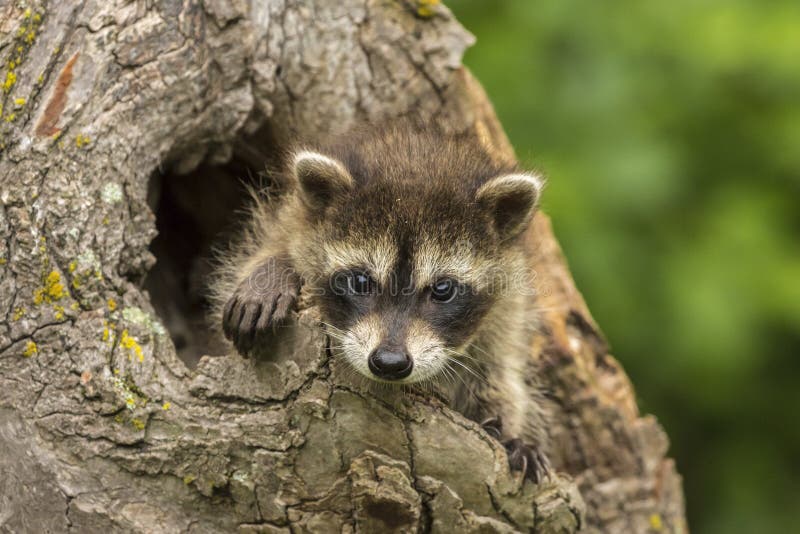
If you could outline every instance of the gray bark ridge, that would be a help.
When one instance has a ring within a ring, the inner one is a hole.
[[[139,283],[155,260],[148,250],[156,225],[146,197],[151,175],[165,163],[184,173],[203,162],[226,163],[238,138],[269,124],[278,147],[293,135],[305,136],[415,111],[459,129],[476,128],[507,158],[511,150],[478,83],[459,65],[464,49],[474,41],[437,2],[196,0],[51,2],[33,0],[0,4],[0,416],[0,532],[183,531],[314,532],[391,531],[573,532],[580,527],[601,531],[685,530],[680,480],[666,453],[666,437],[652,418],[639,417],[627,379],[606,348],[568,274],[544,216],[537,217],[536,242],[543,281],[560,307],[545,318],[548,335],[531,354],[541,360],[559,402],[556,466],[565,474],[544,485],[521,484],[508,469],[503,448],[474,424],[430,397],[378,397],[351,386],[327,355],[311,309],[301,314],[298,325],[271,362],[251,362],[235,356],[203,359],[194,372],[183,364]]]

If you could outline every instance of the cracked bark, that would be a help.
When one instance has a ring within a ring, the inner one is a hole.
[[[270,141],[249,158],[267,157],[290,138],[340,130],[356,122],[420,112],[456,130],[475,128],[504,156],[514,155],[480,86],[459,63],[472,39],[441,5],[433,17],[417,17],[414,2],[340,1],[165,0],[160,2],[7,2],[0,5],[0,200],[0,531],[289,531],[538,531],[685,531],[681,484],[672,461],[666,457],[667,438],[653,418],[639,415],[627,376],[613,358],[572,281],[546,217],[540,214],[530,234],[543,301],[543,335],[532,349],[557,403],[554,462],[561,475],[550,484],[518,486],[507,468],[504,449],[473,424],[433,399],[413,394],[377,397],[352,387],[326,352],[311,309],[304,311],[270,362],[250,362],[231,356],[204,358],[191,370],[178,356],[141,283],[155,259],[147,248],[155,234],[155,218],[147,203],[148,183],[163,168],[183,175],[203,164],[225,165],[268,130]]]

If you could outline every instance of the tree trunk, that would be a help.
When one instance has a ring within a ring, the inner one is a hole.
[[[530,355],[538,359],[557,406],[553,461],[560,475],[540,486],[520,482],[508,469],[504,449],[477,426],[429,396],[375,396],[351,386],[328,355],[312,309],[301,311],[298,326],[282,337],[270,362],[251,362],[234,355],[202,358],[194,369],[179,358],[176,346],[211,350],[193,320],[192,288],[204,269],[186,259],[201,257],[242,199],[235,177],[257,172],[294,136],[307,137],[342,130],[354,123],[418,112],[457,131],[475,127],[501,156],[514,155],[484,93],[459,60],[472,39],[437,1],[313,0],[11,1],[0,0],[0,198],[0,532],[190,531],[307,532],[464,531],[607,532],[686,531],[681,483],[667,452],[667,438],[653,417],[640,417],[629,380],[607,348],[569,274],[545,215],[539,214],[529,236],[543,300],[543,333]]]

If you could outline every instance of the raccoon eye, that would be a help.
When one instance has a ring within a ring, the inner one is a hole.
[[[431,285],[431,299],[440,303],[449,303],[457,296],[459,285],[451,279],[440,279]]]
[[[368,273],[361,271],[350,271],[345,273],[346,283],[346,289],[349,294],[360,295],[367,295],[373,292],[376,283]]]
[[[337,272],[330,278],[330,286],[334,294],[341,296],[351,296],[355,295],[360,296],[368,295],[374,292],[377,286],[375,281],[368,272],[361,270],[347,270]]]

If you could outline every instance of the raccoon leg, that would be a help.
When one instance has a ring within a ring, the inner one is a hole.
[[[298,297],[300,286],[300,278],[287,260],[271,257],[257,265],[239,285],[225,305],[223,312],[223,331],[226,338],[233,342],[238,352],[246,357],[252,351],[258,334],[287,321]]]

